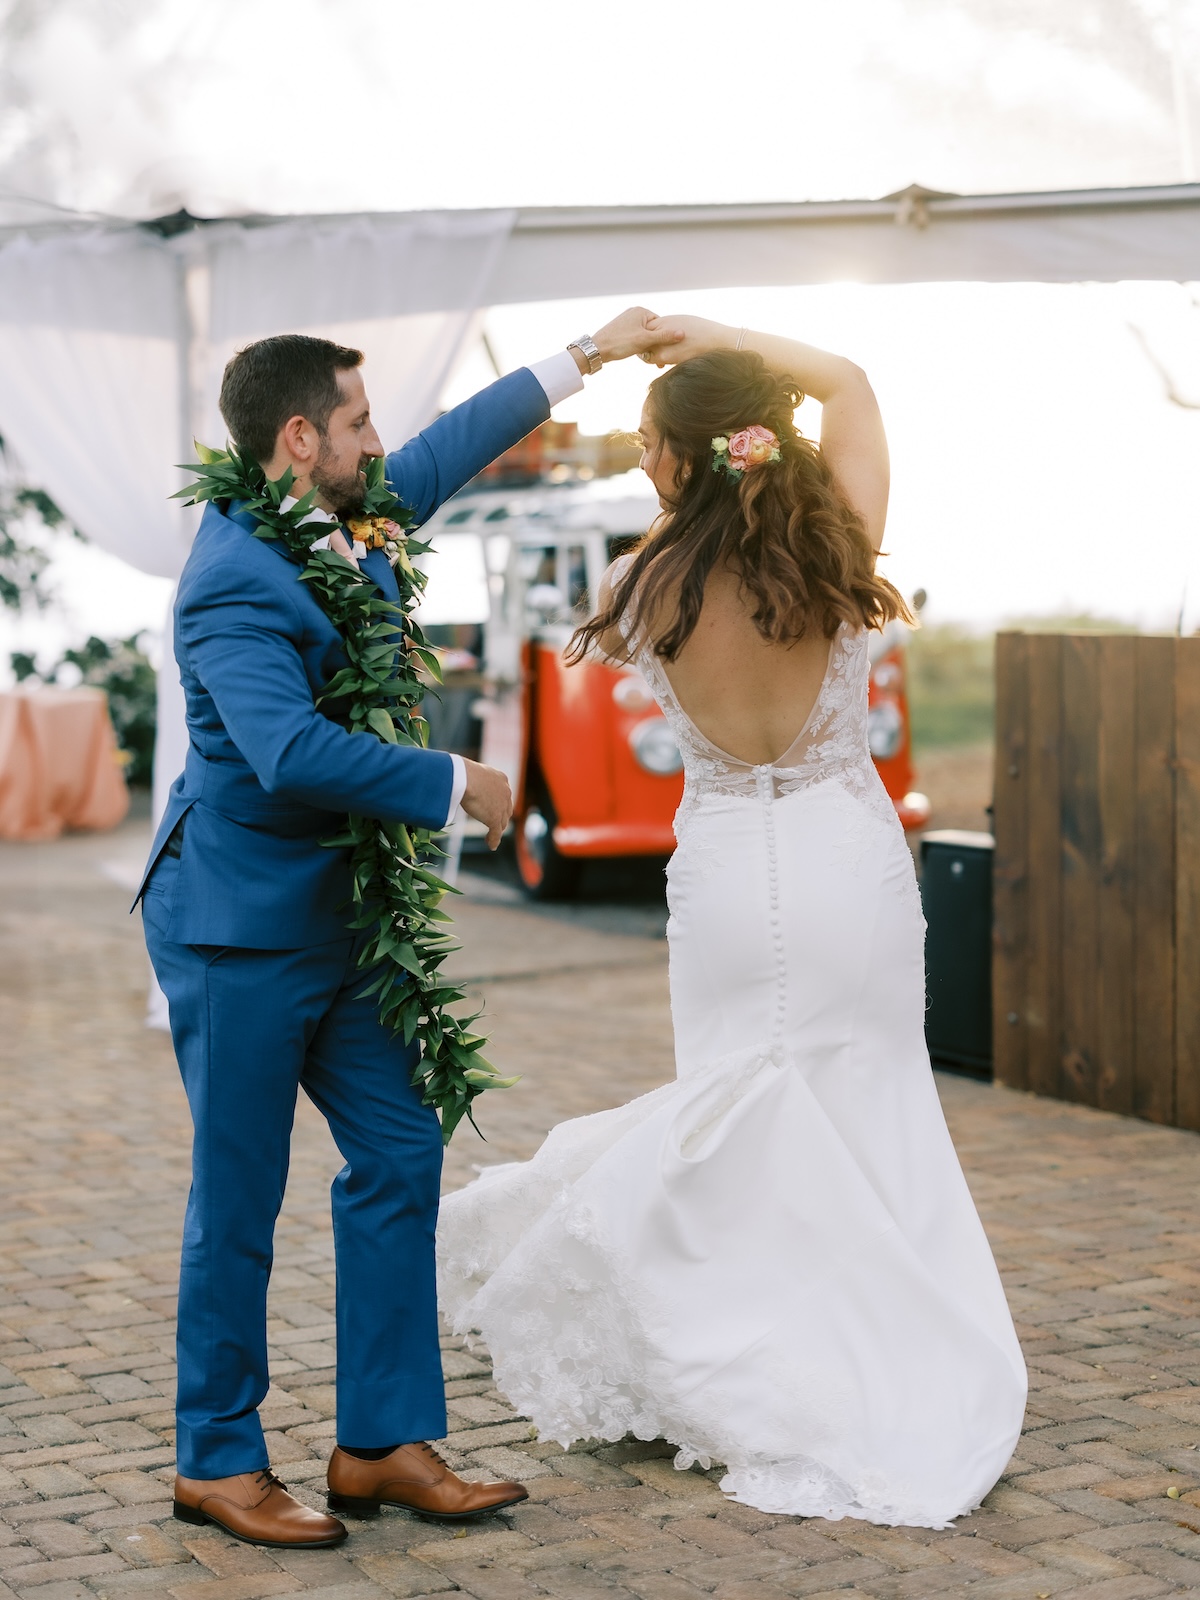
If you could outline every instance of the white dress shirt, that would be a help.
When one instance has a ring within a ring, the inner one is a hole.
[[[585,383],[570,349],[564,349],[529,366],[529,370],[543,389],[551,407],[583,389]],[[460,805],[468,783],[464,757],[452,752],[453,776],[450,800],[445,826],[451,826]],[[316,507],[305,517],[304,522],[323,521],[336,522],[337,518],[325,510]],[[366,547],[360,542],[353,543],[351,559],[356,566],[366,552]],[[329,549],[332,534],[313,541],[311,549]],[[296,497],[286,497],[281,503],[281,510],[287,510],[296,503]]]

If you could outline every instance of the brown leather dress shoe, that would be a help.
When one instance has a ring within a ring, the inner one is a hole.
[[[339,1544],[348,1536],[345,1526],[337,1519],[306,1507],[287,1492],[285,1485],[268,1469],[215,1480],[192,1480],[177,1475],[174,1490],[174,1515],[178,1520],[197,1525],[213,1523],[240,1540],[264,1546],[296,1549],[319,1548]]]
[[[377,1514],[382,1503],[405,1508],[432,1519],[448,1522],[464,1521],[526,1500],[529,1492],[517,1482],[466,1482],[454,1473],[430,1444],[420,1442],[402,1445],[381,1460],[365,1462],[336,1447],[328,1467],[329,1508],[364,1515]]]

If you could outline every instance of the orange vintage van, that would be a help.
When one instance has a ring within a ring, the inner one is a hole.
[[[420,621],[442,658],[444,682],[439,698],[426,701],[432,744],[485,761],[507,772],[517,800],[512,841],[521,882],[530,897],[570,898],[586,859],[669,855],[675,844],[671,823],[682,793],[682,759],[668,726],[638,671],[592,659],[566,668],[562,653],[578,622],[591,613],[601,576],[612,559],[640,538],[658,511],[657,501],[638,471],[577,481],[472,486],[447,503],[421,531],[434,547],[425,561],[429,581]],[[872,753],[906,828],[924,826],[929,803],[913,792],[902,627],[879,635],[872,649],[870,732]]]

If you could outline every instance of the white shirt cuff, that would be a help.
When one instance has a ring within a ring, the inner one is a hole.
[[[467,783],[467,776],[464,758],[460,755],[451,753],[451,758],[454,773],[448,813],[445,826],[449,827],[453,822],[462,800]]]
[[[564,349],[551,356],[530,364],[528,368],[542,387],[552,408],[561,401],[585,388],[583,377],[570,350]]]

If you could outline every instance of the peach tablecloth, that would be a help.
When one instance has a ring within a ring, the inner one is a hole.
[[[102,830],[116,826],[128,812],[129,800],[104,692],[87,687],[70,690],[46,688],[0,694],[0,838],[11,840],[46,840],[55,838],[67,828]]]

